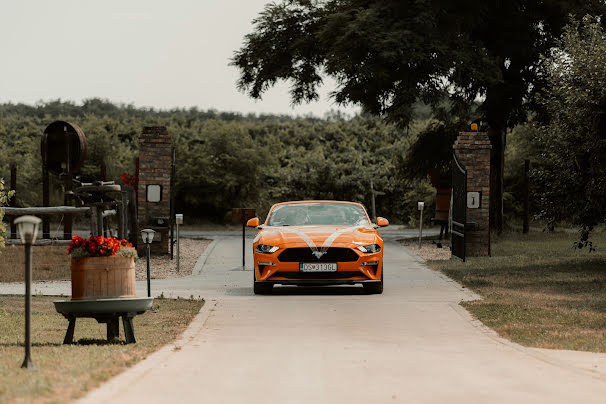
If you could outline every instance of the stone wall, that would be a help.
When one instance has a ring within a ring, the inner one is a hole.
[[[170,213],[170,191],[171,155],[172,140],[165,126],[157,127],[144,127],[142,132],[138,139],[139,143],[139,164],[137,197],[138,247],[139,251],[144,253],[145,246],[141,238],[140,231],[144,228],[149,228],[158,231],[150,248],[153,254],[165,254],[169,253],[168,221]],[[160,201],[156,202],[147,201],[147,190],[150,185],[155,186],[159,185],[161,190]],[[163,224],[158,224],[156,218],[166,218]]]
[[[467,217],[466,222],[473,225],[466,225],[465,237],[466,241],[466,256],[490,256],[490,231],[489,218],[490,196],[490,164],[491,142],[485,132],[461,132],[455,142],[454,149],[459,161],[467,171],[467,192],[480,192],[480,206],[476,208],[467,208],[466,213]]]

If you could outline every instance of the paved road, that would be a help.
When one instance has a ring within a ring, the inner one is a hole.
[[[604,356],[571,354],[577,360],[586,358],[585,369],[539,350],[526,349],[500,339],[473,320],[459,305],[460,300],[477,298],[473,294],[416,261],[406,250],[391,241],[385,246],[386,286],[384,295],[365,295],[356,287],[309,288],[281,287],[272,296],[253,296],[251,289],[251,271],[240,271],[237,253],[240,240],[225,236],[217,241],[207,256],[199,275],[180,280],[155,282],[157,288],[188,296],[189,292],[206,297],[207,302],[186,333],[176,344],[166,347],[84,398],[82,403],[183,402],[231,403],[508,403],[541,403],[604,402],[606,387],[604,373],[590,369]]]
[[[222,234],[198,261],[195,275],[187,278],[153,281],[154,294],[204,297],[208,301],[180,340],[162,349],[85,397],[82,403],[183,402],[231,403],[445,403],[573,403],[603,403],[606,396],[606,355],[529,349],[502,340],[472,319],[458,304],[461,300],[478,298],[474,294],[426,267],[395,242],[387,241],[385,248],[386,282],[384,295],[364,295],[360,287],[299,288],[279,287],[272,296],[253,296],[251,287],[252,271],[241,269],[241,239]],[[37,291],[69,294],[69,282],[36,284]],[[0,293],[23,293],[23,285],[0,285]],[[140,282],[137,289],[143,294],[145,286]]]

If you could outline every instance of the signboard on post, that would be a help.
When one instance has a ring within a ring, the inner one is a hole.
[[[256,210],[253,208],[232,208],[232,224],[241,223],[242,225],[242,270],[245,270],[245,240],[246,222],[250,219],[256,217]]]

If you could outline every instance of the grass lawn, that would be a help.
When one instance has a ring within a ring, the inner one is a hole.
[[[104,381],[133,365],[164,345],[176,339],[184,330],[203,305],[202,300],[187,300],[155,299],[153,310],[138,316],[133,320],[138,343],[126,345],[121,321],[120,326],[121,339],[113,343],[106,343],[106,325],[97,323],[94,319],[77,319],[74,339],[78,344],[62,345],[68,321],[55,311],[52,301],[64,298],[36,296],[32,298],[32,360],[38,370],[28,371],[20,368],[24,355],[24,296],[0,296],[0,403],[25,402],[67,402],[78,398]]]
[[[463,303],[464,307],[485,324],[512,341],[528,346],[546,348],[606,352],[606,233],[596,233],[591,237],[597,251],[589,253],[587,249],[577,250],[572,249],[577,234],[532,232],[527,235],[512,233],[492,238],[492,258],[470,258],[464,263],[456,260],[427,262],[431,268],[439,270],[483,296],[483,300]]]

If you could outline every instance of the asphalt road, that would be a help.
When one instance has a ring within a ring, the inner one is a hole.
[[[195,275],[183,279],[155,281],[152,286],[155,294],[205,297],[207,303],[182,337],[88,395],[81,403],[186,402],[225,403],[529,403],[604,403],[606,395],[605,355],[527,349],[503,340],[473,320],[459,304],[461,300],[478,298],[474,294],[426,267],[395,242],[385,244],[385,291],[383,295],[365,295],[360,287],[340,287],[312,288],[280,287],[270,296],[254,296],[252,292],[252,271],[241,269],[241,239],[223,233],[199,260]],[[143,284],[138,284],[139,292],[145,291]]]

